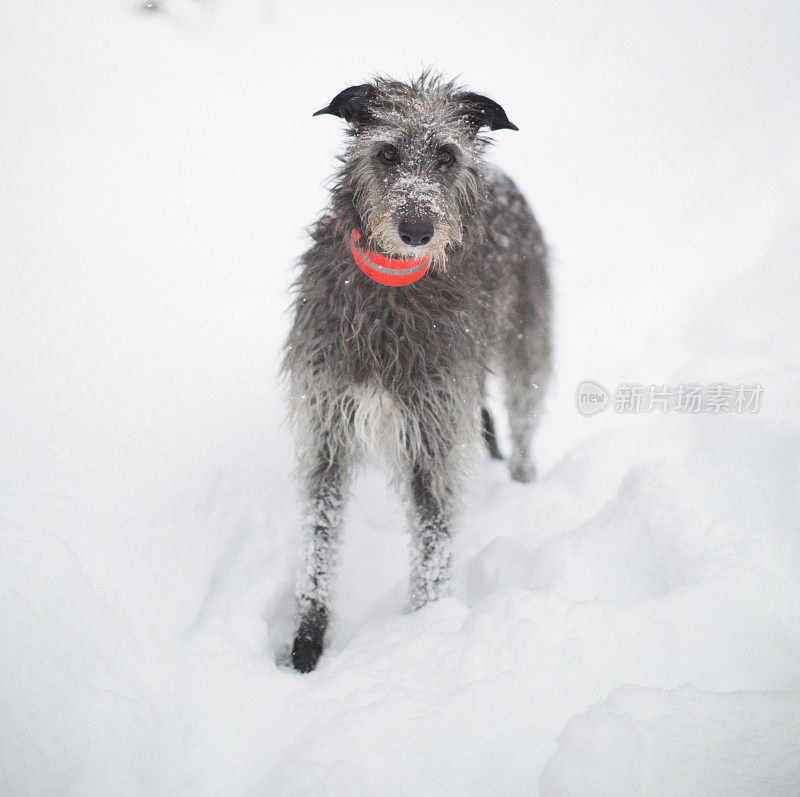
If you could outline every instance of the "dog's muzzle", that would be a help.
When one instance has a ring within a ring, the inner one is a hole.
[[[362,235],[354,228],[351,235],[350,245],[354,260],[362,272],[378,283],[389,286],[403,286],[418,281],[427,271],[430,261],[430,256],[412,259],[389,258],[372,251],[363,249],[357,243]]]

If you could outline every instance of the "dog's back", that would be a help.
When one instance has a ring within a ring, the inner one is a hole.
[[[484,269],[493,307],[490,334],[493,368],[502,376],[511,432],[511,451],[508,462],[511,477],[519,481],[530,481],[534,475],[529,444],[539,420],[544,392],[551,373],[552,345],[552,303],[548,255],[541,231],[526,200],[512,180],[497,168],[489,166],[487,170],[486,241],[476,266]]]

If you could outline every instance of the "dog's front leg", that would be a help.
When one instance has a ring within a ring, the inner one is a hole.
[[[349,464],[341,451],[332,453],[328,446],[323,446],[317,454],[316,462],[307,478],[309,510],[304,559],[297,582],[296,597],[298,625],[292,648],[291,658],[293,667],[302,673],[314,670],[323,648],[323,641],[330,614],[331,596],[341,534],[342,517],[348,481]]]
[[[449,590],[452,567],[451,532],[451,518],[454,489],[450,475],[438,463],[415,461],[411,468],[411,543],[412,547],[411,598],[412,608],[418,608],[428,602],[445,596]]]

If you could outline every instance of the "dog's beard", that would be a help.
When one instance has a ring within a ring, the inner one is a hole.
[[[414,259],[430,257],[430,268],[446,271],[448,255],[453,247],[461,243],[460,231],[444,219],[439,219],[435,224],[433,237],[428,244],[412,247],[403,243],[398,232],[398,222],[390,219],[377,209],[362,215],[365,228],[366,246],[387,256],[406,259]]]

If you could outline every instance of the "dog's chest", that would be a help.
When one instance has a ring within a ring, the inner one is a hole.
[[[407,429],[405,416],[395,398],[387,391],[374,382],[350,385],[344,395],[345,411],[355,443],[366,454],[380,459],[392,461],[401,456],[407,441]]]
[[[406,397],[424,390],[428,381],[441,382],[444,374],[451,373],[466,361],[475,361],[480,358],[480,349],[483,338],[481,313],[477,302],[468,302],[451,290],[442,290],[441,284],[433,280],[421,290],[415,286],[390,290],[403,291],[401,295],[388,297],[372,290],[352,290],[337,296],[337,289],[332,290],[327,300],[336,308],[336,330],[324,329],[325,345],[317,344],[326,351],[325,368],[336,374],[336,381],[381,386],[392,394]]]

